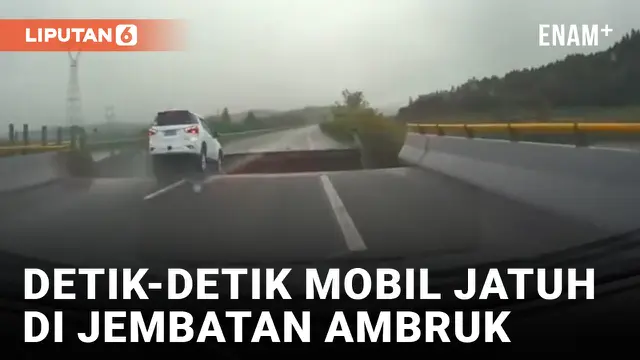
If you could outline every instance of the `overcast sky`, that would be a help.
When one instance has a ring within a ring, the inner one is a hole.
[[[0,17],[68,17],[177,18],[189,20],[189,51],[172,53],[86,53],[80,60],[80,74],[84,115],[91,122],[104,120],[104,106],[114,104],[119,120],[148,122],[157,110],[174,107],[186,107],[203,114],[211,114],[226,106],[233,112],[255,109],[285,109],[332,103],[339,98],[341,89],[362,90],[373,105],[380,107],[403,105],[410,97],[459,84],[470,78],[503,74],[512,69],[542,65],[573,52],[593,52],[610,46],[633,27],[640,28],[640,2],[627,0],[214,0],[0,0]],[[3,110],[2,127],[11,122],[40,124],[64,121],[69,59],[65,53],[0,53],[0,104]],[[609,37],[600,36],[600,48],[542,48],[538,46],[538,23],[608,24],[613,30]]]

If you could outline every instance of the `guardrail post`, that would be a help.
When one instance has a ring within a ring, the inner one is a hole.
[[[579,125],[578,123],[574,123],[573,125],[573,129],[575,145],[577,147],[584,147],[588,146],[588,142],[586,136],[586,134],[579,129]]]
[[[473,138],[474,136],[472,129],[471,130],[468,126],[468,124],[464,124],[464,128],[467,138]]]
[[[87,137],[86,132],[84,128],[79,127],[78,129],[79,135],[79,141],[78,146],[79,144],[79,150],[83,151],[84,150],[86,149]]]
[[[23,141],[24,145],[29,145],[29,129],[28,124],[23,124]]]
[[[22,138],[24,147],[29,145],[29,129],[28,124],[23,124]],[[20,153],[24,155],[28,153],[28,151],[25,147]]]
[[[41,135],[42,145],[45,146],[48,144],[47,133],[47,126],[45,125],[43,125],[41,131]]]
[[[513,142],[517,142],[518,140],[518,135],[514,128],[513,128],[511,123],[507,123],[507,128],[509,139],[509,140]]]
[[[15,133],[14,124],[12,123],[10,124],[9,125],[9,139],[12,144],[14,144],[16,139],[15,138]]]
[[[439,126],[441,125],[437,124],[435,126],[436,130],[436,134],[439,136],[441,136],[445,135],[444,132],[444,130]]]
[[[72,151],[78,150],[77,149],[77,131],[76,126],[72,126],[69,128],[70,136],[70,147]]]
[[[25,145],[29,145],[29,124],[25,124],[23,125],[22,126],[22,143],[23,141]]]
[[[61,145],[63,140],[63,128],[60,126],[58,126],[57,130],[56,139],[56,143],[57,145]]]

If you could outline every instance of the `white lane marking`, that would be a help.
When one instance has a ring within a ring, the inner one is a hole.
[[[330,180],[326,174],[319,176],[325,192],[325,193],[329,200],[344,237],[345,242],[350,251],[363,251],[367,249],[367,247],[362,238],[347,210]]]
[[[148,200],[153,198],[164,193],[177,187],[185,183],[186,182],[185,178],[170,185],[145,196],[143,200]]]
[[[95,162],[99,162],[111,156],[111,153],[107,152],[103,152],[105,153],[92,154],[93,159]]]

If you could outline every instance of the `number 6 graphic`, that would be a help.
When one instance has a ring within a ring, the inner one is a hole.
[[[138,37],[137,26],[133,24],[121,24],[116,26],[115,31],[115,41],[116,45],[121,46],[125,46],[129,47],[137,45]]]

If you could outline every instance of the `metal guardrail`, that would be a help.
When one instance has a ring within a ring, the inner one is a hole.
[[[86,134],[83,135],[81,131],[72,135],[72,140],[68,141],[61,141],[59,136],[55,143],[50,143],[47,139],[45,134],[39,143],[29,143],[29,139],[24,139],[21,145],[13,138],[14,144],[8,145],[0,146],[0,156],[53,151],[63,151],[85,146],[89,148],[111,148],[124,145],[131,145],[144,142],[149,138],[145,136],[129,138],[130,139],[106,140],[93,142],[86,138]],[[287,129],[291,127],[285,127],[281,128],[272,128],[252,130],[240,132],[224,133],[219,134],[221,140],[230,139],[247,135],[255,135]]]
[[[600,142],[604,136],[615,136],[616,138],[634,136],[635,141],[640,140],[640,123],[613,123],[556,122],[540,123],[525,123],[520,122],[516,123],[407,123],[408,132],[424,134],[433,134],[441,136],[462,136],[470,138],[492,138],[489,136],[501,136],[511,141],[526,141],[560,143],[571,143],[577,146],[587,146],[597,138]]]
[[[0,151],[21,150],[48,150],[46,149],[52,150],[56,150],[69,148],[71,144],[68,143],[64,144],[52,144],[44,145],[40,144],[22,145],[0,146]]]
[[[574,132],[579,131],[588,132],[592,131],[607,132],[640,133],[640,123],[492,123],[448,124],[432,124],[410,123],[406,125],[411,129],[416,129],[416,132],[422,132],[432,130],[437,133],[445,133],[446,130],[481,131],[491,132],[492,131],[504,131],[508,132],[514,130],[537,133]]]
[[[53,151],[60,151],[69,150],[75,147],[72,141],[67,141],[60,144],[36,144],[20,145],[0,146],[0,156],[4,155],[26,153],[44,152]],[[91,142],[86,144],[87,148],[102,147],[111,147],[119,145],[124,145],[133,144],[144,141],[146,139],[142,137],[140,138],[135,138],[123,140]]]

